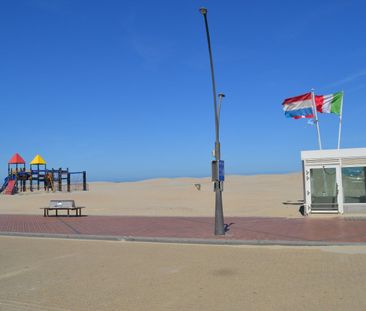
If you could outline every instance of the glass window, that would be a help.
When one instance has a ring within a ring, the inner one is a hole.
[[[316,168],[310,170],[311,186],[312,204],[316,203],[319,204],[337,204],[336,176],[336,168]]]
[[[366,174],[366,167],[347,167],[342,169],[342,179],[343,187],[344,203],[366,203],[366,182],[365,178]]]

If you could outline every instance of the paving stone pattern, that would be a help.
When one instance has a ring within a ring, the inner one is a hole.
[[[345,242],[366,243],[366,218],[339,217],[318,219],[309,217],[299,218],[236,217],[229,217],[224,220],[229,229],[225,236],[214,236],[214,218],[206,217],[167,217],[111,216],[57,217],[46,217],[35,215],[0,215],[0,232],[7,233],[51,234],[80,235],[130,237],[200,239],[263,241],[292,241]]]

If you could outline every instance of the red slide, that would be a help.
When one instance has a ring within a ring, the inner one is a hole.
[[[10,180],[8,183],[8,184],[4,192],[5,195],[12,195],[15,189],[16,181],[17,180]]]

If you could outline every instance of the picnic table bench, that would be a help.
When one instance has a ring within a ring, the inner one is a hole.
[[[81,216],[81,209],[86,208],[82,206],[76,206],[74,200],[50,200],[49,205],[50,206],[41,208],[44,212],[44,217],[48,217],[49,215],[49,211],[55,210],[55,215],[58,216],[58,211],[63,210],[67,210],[67,216],[70,216],[70,210],[75,211],[75,216]]]

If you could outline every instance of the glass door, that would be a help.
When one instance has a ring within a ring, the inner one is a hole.
[[[341,177],[340,168],[337,166],[322,166],[320,167],[312,167],[307,170],[307,175],[310,175],[308,179],[307,192],[308,197],[310,200],[310,206],[311,212],[343,212],[343,204],[341,193]]]

